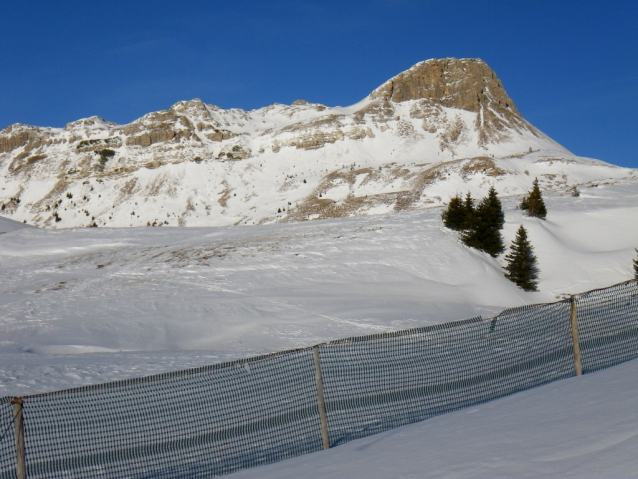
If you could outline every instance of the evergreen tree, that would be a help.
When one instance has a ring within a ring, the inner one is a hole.
[[[490,226],[496,228],[500,231],[503,227],[505,219],[500,200],[494,186],[492,186],[489,191],[487,196],[481,203],[488,213],[488,221]]]
[[[472,222],[473,217],[475,213],[475,209],[474,200],[469,192],[466,195],[464,203],[465,215],[465,220],[463,229],[468,229]]]
[[[519,204],[520,209],[527,211],[527,215],[533,217],[537,217],[542,219],[546,219],[547,212],[539,186],[537,178],[535,178],[532,189],[527,196],[522,199],[520,205]]]
[[[462,237],[462,241],[468,246],[481,250],[495,257],[504,251],[503,239],[500,232],[503,227],[504,221],[504,216],[500,200],[493,185],[490,189],[487,197],[483,199],[475,209],[467,228]]]
[[[468,229],[472,222],[473,216],[475,212],[474,204],[474,200],[468,191],[464,200],[462,199],[460,195],[457,195],[451,199],[446,209],[442,214],[442,218],[445,226],[458,231],[462,231]]]
[[[533,252],[533,248],[527,238],[527,230],[521,225],[511,246],[511,252],[505,256],[507,263],[504,269],[506,270],[505,276],[510,280],[517,284],[520,288],[526,291],[537,291],[537,280],[539,271],[537,265],[537,259]]]
[[[634,274],[636,280],[638,280],[638,256],[637,258],[633,260]],[[636,249],[637,254],[638,253],[638,249]]]
[[[458,195],[450,199],[447,207],[442,214],[442,219],[445,226],[451,229],[458,230],[463,230],[466,220],[466,213],[462,198]]]

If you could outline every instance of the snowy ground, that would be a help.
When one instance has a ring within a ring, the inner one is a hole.
[[[583,189],[580,197],[556,193],[545,197],[549,212],[547,221],[524,217],[516,208],[519,197],[505,198],[506,224],[504,233],[508,246],[520,224],[526,225],[541,266],[540,293],[524,293],[502,276],[503,261],[464,247],[455,233],[442,227],[439,208],[371,217],[245,227],[42,230],[30,227],[9,231],[16,223],[0,222],[0,258],[0,395],[22,395],[202,365],[250,355],[309,345],[336,338],[407,328],[481,315],[488,318],[506,307],[553,301],[566,295],[629,280],[638,237],[638,180],[627,181]]]
[[[638,180],[582,188],[580,198],[558,193],[547,195],[548,221],[526,218],[515,208],[519,198],[504,198],[506,221],[504,235],[508,245],[520,223],[525,225],[538,256],[541,275],[538,293],[524,293],[502,276],[502,261],[462,246],[456,234],[442,227],[439,208],[388,215],[303,223],[245,227],[40,230],[0,218],[0,395],[22,395],[202,365],[274,350],[305,346],[336,338],[413,327],[481,315],[490,316],[507,307],[551,300],[630,279],[638,236]],[[365,479],[383,478],[638,477],[638,412],[635,399],[638,388],[638,360],[583,377],[572,378],[343,445],[334,449],[236,473],[235,478],[351,477]]]
[[[302,456],[270,465],[247,470],[231,475],[228,479],[296,479],[304,477],[365,479],[480,478],[638,478],[638,409],[635,404],[638,387],[638,359],[612,368],[588,375],[556,382],[511,396],[348,443],[330,450]]]

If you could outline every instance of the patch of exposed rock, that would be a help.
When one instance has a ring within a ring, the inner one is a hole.
[[[41,147],[45,147],[54,144],[66,143],[66,139],[62,138],[55,138],[50,136],[49,129],[21,124],[13,124],[0,131],[0,153],[8,153],[24,146],[24,152],[30,152]]]
[[[464,59],[448,58],[430,60],[419,63],[408,70],[394,77],[372,92],[371,97],[398,102],[423,99],[432,100],[446,107],[462,109],[475,112],[479,111],[482,103],[494,103],[517,113],[516,107],[503,88],[501,82],[490,68],[481,59]]]
[[[497,143],[509,140],[508,128],[520,132],[526,130],[537,136],[541,133],[522,118],[513,101],[507,94],[495,73],[481,59],[464,59],[448,58],[429,60],[418,64],[391,79],[372,92],[370,96],[373,100],[388,102],[403,102],[413,100],[420,100],[412,107],[411,116],[415,118],[423,118],[423,130],[433,133],[446,120],[440,107],[454,108],[477,113],[474,127],[479,132],[479,146],[492,142]],[[452,148],[461,131],[460,124],[454,122],[446,127],[447,131],[441,138],[441,148]]]
[[[119,126],[96,116],[69,123],[63,128],[40,128],[16,123],[0,131],[0,206],[8,216],[38,225],[55,227],[120,225],[188,225],[205,214],[212,221],[240,223],[329,218],[408,209],[440,204],[441,199],[428,193],[431,185],[438,193],[449,175],[466,182],[477,176],[488,181],[510,174],[492,158],[515,157],[547,149],[552,159],[562,149],[523,119],[493,71],[480,60],[445,59],[423,62],[383,84],[355,108],[329,107],[298,100],[289,105],[276,104],[256,110],[224,109],[195,100],[177,102],[166,110],[150,113],[130,123]],[[263,201],[286,202],[266,211]],[[278,217],[267,216],[281,209]]]

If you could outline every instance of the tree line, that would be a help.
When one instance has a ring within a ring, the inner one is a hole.
[[[459,194],[451,199],[441,216],[445,227],[461,232],[461,239],[464,244],[496,257],[505,251],[503,239],[501,232],[505,219],[501,203],[495,188],[491,186],[487,196],[476,205],[469,191],[464,198]],[[505,276],[526,291],[537,291],[537,286],[539,270],[537,264],[537,259],[533,252],[533,248],[528,238],[526,229],[521,225],[510,247],[510,252],[506,256]],[[519,208],[525,211],[527,215],[544,219],[548,213],[536,178],[531,191],[520,201]]]
[[[504,215],[500,200],[493,185],[487,195],[477,205],[469,192],[463,197],[458,194],[450,200],[442,215],[443,222],[446,227],[461,232],[461,240],[466,245],[487,253],[496,258],[505,250],[501,233],[504,223]],[[525,291],[538,291],[537,287],[539,270],[532,246],[528,238],[527,231],[521,224],[510,247],[510,251],[505,257],[506,262],[504,275]],[[535,179],[531,190],[520,201],[519,208],[526,212],[527,216],[546,219],[547,211],[537,179]],[[634,278],[638,281],[638,256],[633,262]]]

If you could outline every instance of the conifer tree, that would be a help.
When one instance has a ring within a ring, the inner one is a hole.
[[[487,196],[482,202],[485,209],[489,212],[488,217],[489,225],[500,230],[503,228],[504,222],[504,215],[501,203],[497,193],[493,185],[489,191]]]
[[[472,222],[473,216],[475,212],[474,204],[474,200],[468,191],[464,200],[462,199],[460,195],[457,195],[450,200],[446,209],[442,214],[442,218],[445,226],[458,231],[462,231],[468,229]]]
[[[466,195],[464,202],[465,220],[463,229],[467,229],[470,227],[473,217],[475,213],[474,199],[472,197],[469,191]]]
[[[463,235],[462,240],[466,245],[483,251],[495,257],[504,251],[504,247],[501,232],[504,222],[504,216],[500,200],[494,187],[492,186],[489,191],[488,196],[483,199],[475,209],[467,229]]]
[[[638,280],[638,255],[637,258],[633,260],[634,274],[636,280]],[[638,249],[636,249],[637,254],[638,253]]]
[[[445,226],[451,229],[457,230],[463,230],[466,220],[466,213],[463,201],[460,195],[456,195],[455,197],[451,198],[446,209],[442,212],[442,219]]]
[[[537,291],[537,281],[539,271],[537,265],[537,259],[533,252],[533,248],[528,240],[526,229],[521,225],[517,232],[511,246],[511,252],[505,256],[507,264],[504,268],[506,271],[505,276],[510,280],[517,284],[520,288],[526,291]]]
[[[535,178],[532,189],[527,196],[522,199],[519,208],[527,211],[527,216],[542,218],[540,219],[545,219],[547,214],[546,206],[545,206],[539,186],[537,177]]]

